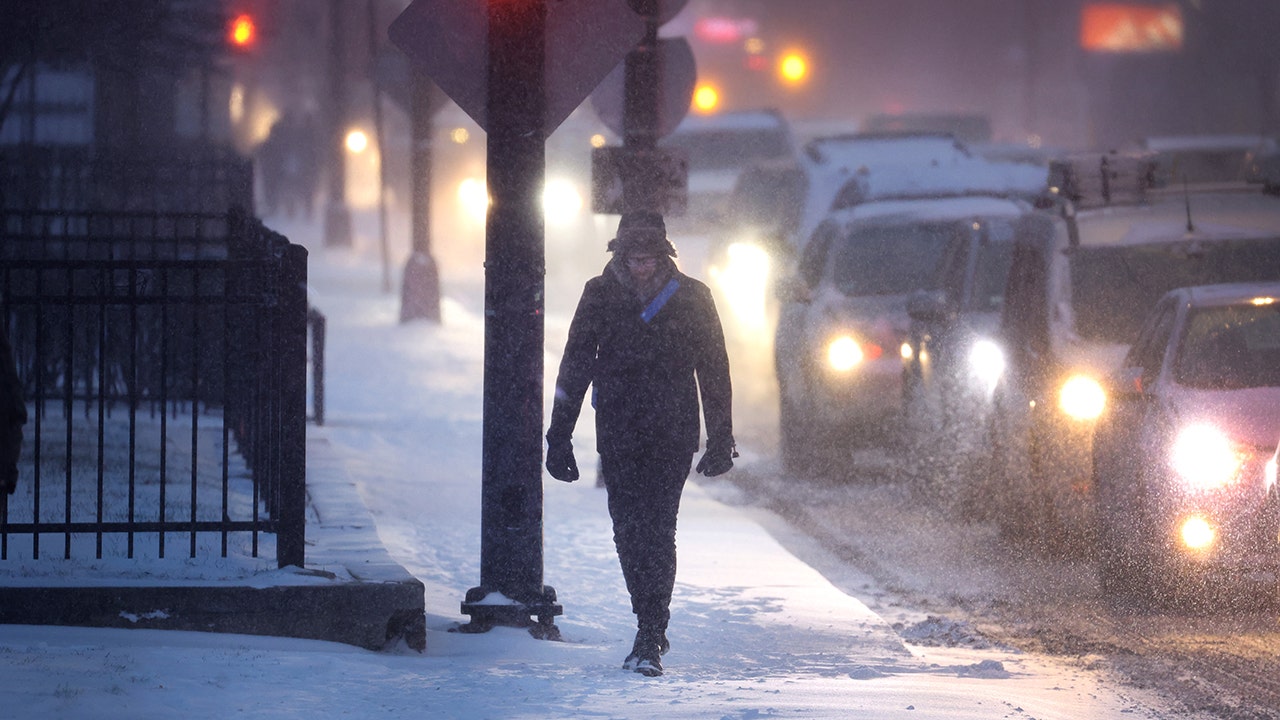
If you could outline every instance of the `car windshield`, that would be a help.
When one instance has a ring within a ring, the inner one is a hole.
[[[914,222],[897,224],[860,226],[832,246],[830,257],[832,281],[845,295],[862,296],[904,294],[919,290],[933,290],[941,288],[948,269],[957,267],[970,231],[968,222],[927,223]]]
[[[1083,340],[1126,345],[1134,341],[1147,313],[1166,292],[1179,287],[1234,282],[1280,280],[1280,238],[1205,241],[1098,247],[1080,247],[1070,251],[1071,273],[1071,302],[1076,332]]]
[[[1237,389],[1268,386],[1280,386],[1280,305],[1272,303],[1206,308],[1194,311],[1189,317],[1185,334],[1178,350],[1174,368],[1174,380],[1184,386],[1200,389]]]
[[[967,309],[977,312],[999,312],[1003,306],[1005,289],[1012,260],[1015,232],[1013,223],[1005,219],[998,219],[987,224],[986,241],[979,246],[975,267],[973,289],[969,296]]]

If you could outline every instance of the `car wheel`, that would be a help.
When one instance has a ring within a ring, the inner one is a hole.
[[[811,426],[807,418],[783,392],[780,401],[780,419],[779,434],[781,459],[784,468],[790,472],[801,475],[807,475],[813,472],[814,458]]]

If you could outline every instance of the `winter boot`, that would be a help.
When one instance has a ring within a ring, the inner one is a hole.
[[[624,660],[623,669],[633,671],[651,677],[663,675],[663,669],[659,658],[669,650],[670,644],[663,631],[650,627],[642,627],[637,632],[631,653]]]

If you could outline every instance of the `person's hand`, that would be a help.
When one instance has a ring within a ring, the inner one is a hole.
[[[571,442],[567,441],[549,443],[546,454],[546,468],[553,478],[565,482],[573,482],[579,478],[579,473]]]
[[[718,476],[729,471],[733,466],[733,458],[738,457],[734,442],[731,439],[727,441],[708,441],[706,451],[695,468],[697,472],[708,477]]]

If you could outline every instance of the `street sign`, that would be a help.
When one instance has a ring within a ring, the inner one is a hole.
[[[592,155],[592,212],[599,214],[619,214],[635,209],[655,210],[667,216],[683,216],[687,209],[687,158],[674,150],[657,148],[645,151],[634,151],[620,146],[608,146],[594,149]],[[653,188],[656,196],[652,198],[641,198],[641,207],[633,208],[627,206],[624,190],[624,177],[634,180],[643,175],[646,187]]]
[[[646,23],[622,0],[557,0],[547,4],[545,49],[546,107],[542,129],[543,138],[551,134],[643,37]],[[410,57],[465,112],[488,132],[488,3],[477,0],[414,0],[388,28],[389,39]]]
[[[696,67],[691,47],[684,37],[659,39],[658,54],[658,96],[656,137],[662,137],[671,133],[688,112],[696,80]],[[624,135],[625,101],[625,63],[619,63],[599,84],[591,94],[590,101],[597,115],[604,124],[619,135]]]

